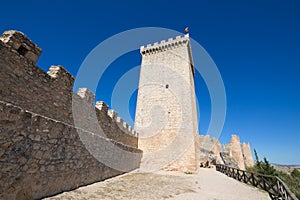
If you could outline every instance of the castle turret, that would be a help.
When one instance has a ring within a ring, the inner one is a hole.
[[[228,146],[229,146],[229,155],[233,157],[238,163],[239,168],[243,170],[245,169],[245,165],[244,160],[242,149],[240,141],[240,138],[236,135],[232,135],[232,137]]]
[[[254,161],[252,155],[250,145],[249,143],[242,143],[241,145],[244,159],[245,167],[252,167],[254,165]]]
[[[189,35],[187,34],[183,36],[177,36],[175,39],[171,38],[167,41],[164,40],[159,43],[150,44],[145,47],[141,47],[140,52],[142,56],[142,60],[139,84],[135,122],[135,130],[140,133],[139,142],[139,146],[144,152],[142,167],[149,169],[159,169],[186,171],[197,171],[197,153],[198,153],[196,136],[198,135],[198,127],[195,98],[194,81],[194,70]]]

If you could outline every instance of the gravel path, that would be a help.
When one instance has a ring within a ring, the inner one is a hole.
[[[57,195],[46,199],[49,200],[63,200],[67,199],[74,200],[94,199],[105,200],[158,200],[162,199],[175,200],[251,200],[261,200],[270,199],[267,193],[250,186],[246,185],[224,175],[212,169],[200,169],[199,174],[187,174],[172,172],[164,172],[162,171],[154,173],[142,173],[138,171],[113,178],[87,186],[79,188],[75,190]]]

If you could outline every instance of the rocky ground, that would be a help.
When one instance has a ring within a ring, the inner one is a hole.
[[[246,200],[250,199],[261,200],[270,199],[267,193],[250,186],[246,185],[224,175],[212,169],[205,169],[201,168],[199,174],[188,174],[173,172],[166,172],[144,173],[137,171],[113,178],[107,180],[83,187],[48,198],[46,200],[72,200],[85,199],[114,200],[156,200],[160,199],[179,200],[202,200]]]

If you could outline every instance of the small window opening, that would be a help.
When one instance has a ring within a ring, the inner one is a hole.
[[[169,87],[169,85],[167,83],[165,87],[168,89]]]
[[[28,49],[27,49],[23,46],[21,45],[17,51],[20,55],[25,56],[25,55],[28,51]]]

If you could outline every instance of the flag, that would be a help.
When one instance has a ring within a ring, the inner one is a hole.
[[[189,27],[186,27],[184,30],[185,33],[188,33],[189,31],[189,29],[188,31]]]

